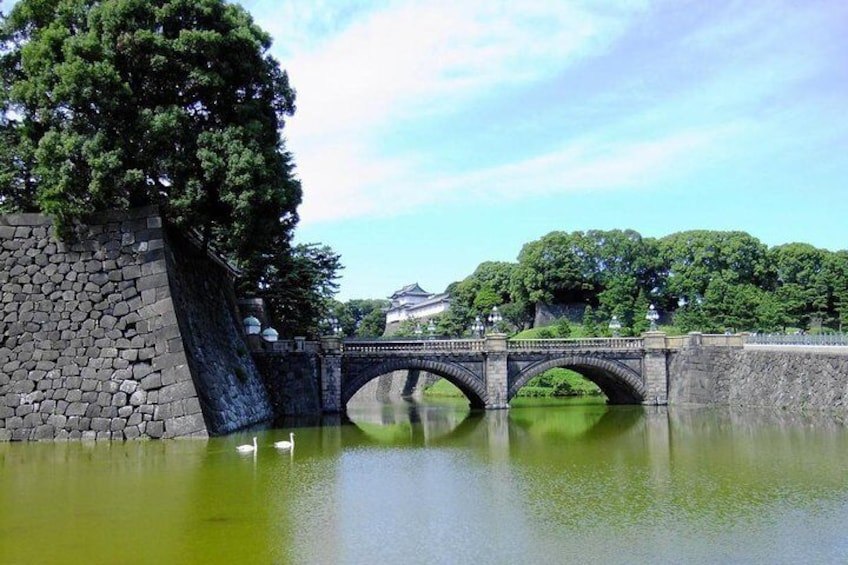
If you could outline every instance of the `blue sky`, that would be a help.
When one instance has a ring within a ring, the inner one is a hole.
[[[284,131],[305,190],[297,241],[327,243],[343,256],[340,299],[384,297],[411,281],[434,293],[471,273],[482,260],[515,261],[522,245],[554,230],[631,228],[653,238],[688,229],[745,230],[770,245],[799,241],[834,250],[848,248],[848,3],[843,0],[671,1],[415,1],[259,0],[241,2],[275,41],[273,50],[298,92],[298,109]]]

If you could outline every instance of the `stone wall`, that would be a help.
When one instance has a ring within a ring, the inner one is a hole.
[[[552,304],[537,302],[535,308],[534,323],[534,327],[543,327],[552,324],[563,317],[571,323],[581,324],[585,314],[586,304]]]
[[[229,272],[226,266],[215,261],[202,249],[172,230],[167,230],[165,248],[171,292],[186,358],[193,378],[208,431],[212,435],[224,434],[260,422],[270,421],[274,414],[262,379],[245,342],[241,326],[241,317]],[[161,407],[164,417],[177,416],[180,409],[179,404],[170,408],[177,411],[168,415],[166,406]]]
[[[216,413],[218,389],[210,385],[224,377],[222,371],[205,372],[210,365],[231,365],[232,353],[222,358],[204,351],[205,344],[185,337],[186,330],[195,331],[191,314],[187,320],[175,309],[210,312],[223,307],[221,302],[206,303],[202,294],[194,301],[186,297],[196,290],[210,294],[197,273],[180,276],[178,264],[186,260],[184,249],[171,250],[156,209],[148,208],[125,213],[104,214],[101,224],[81,228],[77,242],[62,243],[53,238],[51,224],[44,216],[29,214],[0,216],[0,394],[0,440],[161,438],[199,436],[226,431],[232,427],[222,422],[240,409],[232,407]],[[204,328],[206,338],[213,337],[222,319],[211,316]],[[248,379],[256,377],[249,356],[243,360]],[[213,392],[199,396],[198,383]],[[251,403],[258,395],[251,393],[243,404]],[[238,339],[230,343],[230,349],[237,347]],[[209,423],[204,417],[204,409],[210,414]],[[236,335],[229,331],[224,340]],[[256,390],[255,383],[244,388]]]
[[[288,352],[284,354],[254,352],[254,359],[265,381],[274,417],[278,419],[291,416],[313,416],[321,414],[321,400],[318,385],[318,376],[320,372],[320,356],[315,352]]]
[[[688,347],[670,355],[669,367],[669,402],[675,404],[685,403],[826,409],[846,407],[848,398],[848,352],[847,348],[794,346],[782,348],[778,346],[747,346],[743,348],[713,347]]]

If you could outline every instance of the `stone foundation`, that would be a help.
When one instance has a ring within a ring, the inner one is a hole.
[[[741,406],[758,406],[827,409],[840,409],[848,406],[848,348],[795,346],[783,348],[776,346],[746,346],[742,348],[710,347],[685,348],[671,355],[669,367],[669,402],[676,404],[711,404]]]
[[[250,356],[241,354],[234,302],[220,286],[225,279],[220,270],[210,275],[209,261],[190,251],[190,244],[171,245],[155,207],[123,213],[104,214],[102,223],[81,228],[78,242],[57,242],[48,219],[36,214],[0,216],[0,440],[89,439],[113,439],[201,437],[230,430],[270,416],[271,408]],[[235,392],[235,402],[222,398]]]

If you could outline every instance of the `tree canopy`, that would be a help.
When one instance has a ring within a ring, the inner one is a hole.
[[[730,328],[751,331],[780,331],[790,327],[809,330],[814,323],[837,330],[848,322],[848,251],[832,252],[799,242],[770,248],[746,232],[698,230],[680,232],[657,239],[645,238],[633,230],[593,230],[570,232],[552,232],[524,246],[516,263],[484,262],[465,279],[449,286],[451,309],[441,319],[444,328],[453,335],[467,333],[475,315],[485,316],[496,304],[514,330],[525,329],[533,320],[533,308],[536,303],[575,305],[583,308],[582,325],[584,333],[606,333],[612,316],[618,317],[624,335],[645,331],[648,325],[644,315],[650,303],[656,305],[667,323],[672,323],[681,331],[717,332]]]
[[[41,211],[53,217],[60,234],[69,235],[75,222],[92,220],[100,210],[157,204],[172,225],[196,230],[202,238],[236,261],[244,272],[243,288],[259,293],[271,291],[285,268],[299,259],[292,254],[290,243],[302,189],[281,134],[286,119],[295,112],[295,93],[279,64],[269,53],[271,39],[242,7],[219,0],[20,0],[0,22],[0,209],[6,211]],[[315,254],[300,253],[301,262]]]
[[[342,335],[369,338],[381,337],[385,333],[386,319],[385,311],[390,307],[390,301],[383,299],[353,299],[346,302],[333,301],[330,312],[337,322],[341,331]]]

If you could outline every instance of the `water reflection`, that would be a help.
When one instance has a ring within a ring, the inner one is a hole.
[[[440,441],[454,433],[469,416],[471,412],[466,403],[424,404],[413,402],[400,402],[391,404],[360,404],[348,411],[348,419],[367,439],[362,443],[375,443],[383,445],[429,445]]]
[[[267,429],[200,441],[101,443],[0,444],[0,563],[254,563],[495,562],[582,563],[847,562],[848,546],[843,530],[848,516],[848,434],[843,416],[726,409],[676,409],[596,405],[517,407],[507,411],[471,412],[462,407],[401,405],[355,411],[350,421],[324,425]],[[279,452],[271,445],[294,429],[297,443],[294,452]],[[260,450],[246,457],[237,454],[235,446],[257,435]]]

